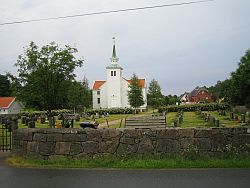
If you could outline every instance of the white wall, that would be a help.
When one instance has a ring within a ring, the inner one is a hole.
[[[17,114],[21,111],[22,107],[20,103],[18,101],[14,101],[8,109],[4,108],[0,108],[0,114]]]
[[[121,105],[121,70],[119,69],[107,69],[107,103],[107,107],[110,108],[119,108],[123,107]],[[111,76],[111,71],[116,71],[116,76]]]

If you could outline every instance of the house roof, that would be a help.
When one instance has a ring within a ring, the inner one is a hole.
[[[100,87],[107,81],[95,81],[93,86],[93,90],[97,90],[101,88]]]
[[[0,108],[9,108],[11,104],[15,101],[15,97],[0,97]]]
[[[146,83],[145,79],[138,79],[139,81],[139,85],[144,88],[145,87],[145,83]],[[132,80],[125,80],[130,84],[131,84]]]
[[[209,91],[204,87],[197,87],[188,95],[192,97],[192,96],[196,96],[199,92],[203,90],[204,91]]]
[[[183,94],[181,94],[179,98],[180,98],[180,99],[186,95],[187,96],[191,93],[186,92]]]

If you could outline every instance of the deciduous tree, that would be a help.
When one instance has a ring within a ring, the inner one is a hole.
[[[154,110],[155,109],[163,104],[164,97],[161,92],[161,88],[157,80],[153,79],[150,83],[149,86],[147,98],[148,104],[149,105],[153,107],[153,112]]]
[[[146,102],[143,99],[142,87],[141,86],[140,87],[139,80],[136,74],[134,73],[131,79],[131,82],[129,86],[128,97],[129,103],[131,106],[131,107],[135,108],[135,110],[144,104]]]

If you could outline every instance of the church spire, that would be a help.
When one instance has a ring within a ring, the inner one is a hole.
[[[116,58],[116,54],[115,43],[115,37],[111,38],[113,39],[113,44],[114,42],[113,47],[112,58]]]
[[[113,39],[113,44],[114,42],[113,47],[113,48],[111,60],[112,63],[116,63],[117,65],[117,63],[119,59],[120,58],[117,58],[116,54],[115,41],[115,37],[111,38]]]

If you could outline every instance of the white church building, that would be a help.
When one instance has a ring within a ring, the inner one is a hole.
[[[93,108],[95,109],[116,108],[130,108],[130,105],[128,99],[128,95],[129,85],[131,82],[131,80],[128,80],[122,77],[122,73],[123,69],[118,63],[119,59],[116,55],[116,51],[115,44],[114,42],[111,60],[111,62],[106,68],[106,74],[107,80],[99,80],[95,81],[92,88],[93,90]],[[145,104],[139,108],[142,109],[140,110],[146,109],[147,105],[146,96],[146,83],[145,79],[139,79],[139,83],[142,88],[143,98],[145,102]]]

